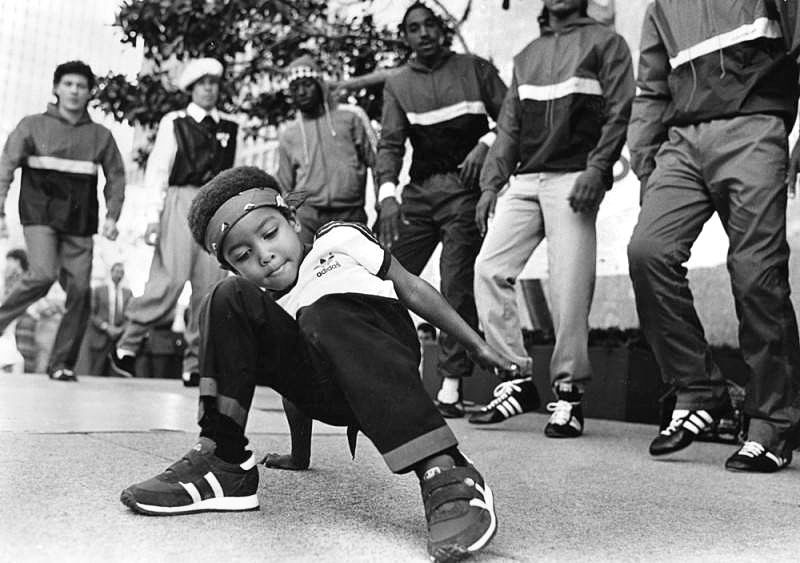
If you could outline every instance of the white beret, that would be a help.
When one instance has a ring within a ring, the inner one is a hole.
[[[201,58],[192,60],[187,63],[177,82],[178,87],[182,90],[189,90],[193,84],[203,77],[209,75],[219,78],[222,76],[223,68],[222,64],[218,60],[211,58]]]

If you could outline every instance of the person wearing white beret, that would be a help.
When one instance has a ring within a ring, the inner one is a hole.
[[[177,86],[191,95],[191,101],[185,109],[166,114],[160,122],[154,146],[148,160],[145,178],[146,186],[159,194],[159,206],[148,219],[144,240],[155,247],[149,277],[142,295],[131,300],[126,313],[129,322],[110,359],[117,375],[128,377],[135,375],[135,359],[150,328],[171,325],[179,297],[187,281],[191,283],[191,296],[185,334],[186,346],[183,365],[183,379],[185,385],[196,385],[198,369],[198,324],[197,313],[201,300],[212,286],[226,276],[226,272],[193,241],[187,221],[189,207],[198,189],[222,170],[232,167],[235,158],[238,126],[233,120],[225,118],[217,108],[223,69],[221,62],[212,58],[198,58],[187,63],[176,82]]]

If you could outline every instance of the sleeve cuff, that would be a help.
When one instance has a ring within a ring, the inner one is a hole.
[[[391,182],[385,182],[380,186],[378,191],[377,198],[378,204],[384,199],[388,197],[392,197],[397,199],[396,192],[397,188],[395,184]]]
[[[491,147],[496,139],[496,134],[493,130],[488,132],[479,138],[479,142],[481,142],[487,146],[487,147]]]

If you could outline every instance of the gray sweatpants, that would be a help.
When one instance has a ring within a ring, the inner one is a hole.
[[[65,313],[59,325],[47,367],[48,374],[63,368],[71,369],[75,366],[90,313],[91,288],[90,283],[93,252],[93,240],[91,236],[77,236],[61,233],[46,225],[30,225],[22,227],[29,258],[29,270],[19,281],[0,306],[0,332],[4,331],[6,327],[32,304],[47,294],[52,284],[58,281],[66,293]]]
[[[555,343],[550,365],[551,381],[554,387],[559,383],[583,384],[591,378],[591,369],[588,356],[588,318],[594,289],[596,266],[596,213],[577,213],[570,207],[568,199],[579,172],[565,173],[535,173],[512,177],[509,186],[500,194],[494,216],[475,264],[475,297],[478,314],[487,342],[521,367],[524,374],[532,374],[532,362],[524,347],[517,307],[515,288],[517,277],[534,251],[546,236],[548,244],[549,294],[555,332]]]
[[[716,211],[729,238],[728,265],[739,324],[739,346],[752,374],[746,388],[745,413],[751,417],[749,436],[780,456],[793,445],[793,435],[800,420],[800,349],[796,319],[790,299],[788,276],[789,249],[786,238],[786,192],[784,187],[788,148],[787,134],[782,119],[768,115],[748,115],[668,129],[669,137],[656,155],[656,166],[644,191],[641,212],[627,251],[640,323],[666,381],[677,386],[677,409],[712,409],[727,397],[722,374],[714,363],[695,309],[683,264],[689,259],[691,247],[705,223]]]
[[[137,353],[150,326],[171,323],[178,299],[187,281],[191,283],[191,297],[185,334],[186,347],[183,372],[198,372],[199,329],[197,315],[204,296],[215,284],[226,276],[227,272],[220,267],[216,259],[204,251],[192,238],[187,219],[191,203],[199,188],[188,186],[168,188],[160,221],[161,231],[158,244],[155,249],[148,280],[142,295],[131,299],[126,310],[126,317],[129,321],[117,345],[118,349]]]

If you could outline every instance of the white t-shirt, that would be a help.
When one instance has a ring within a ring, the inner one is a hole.
[[[304,259],[300,266],[296,285],[285,295],[278,299],[278,304],[296,319],[298,310],[312,304],[323,296],[334,294],[355,293],[398,299],[393,284],[390,280],[383,279],[389,268],[391,256],[379,243],[366,227],[357,223],[341,222],[337,221],[326,224],[318,231],[311,249]]]

